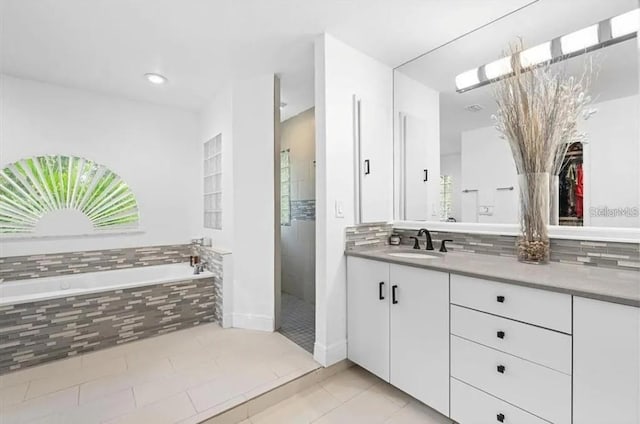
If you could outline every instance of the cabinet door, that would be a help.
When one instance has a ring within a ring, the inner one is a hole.
[[[378,222],[392,220],[393,163],[391,111],[374,101],[364,98],[359,100],[360,109],[359,113],[360,159],[360,194],[361,222]]]
[[[574,297],[574,327],[573,332],[574,366],[573,372],[574,424],[600,424],[604,423],[627,424],[640,424],[640,308],[581,298]]]
[[[429,220],[429,202],[434,203],[438,200],[429,195],[429,186],[434,180],[439,180],[439,176],[434,169],[430,169],[427,162],[428,150],[428,124],[424,121],[410,115],[403,115],[403,144],[402,159],[404,163],[401,167],[403,173],[401,177],[404,189],[403,200],[404,220]]]
[[[445,415],[449,414],[449,274],[403,266],[391,265],[390,270],[391,292],[392,297],[390,335],[391,362],[390,379],[392,384]]]
[[[348,333],[348,359],[361,366],[384,380],[389,382],[389,264],[353,257],[349,257],[347,261],[347,311]]]

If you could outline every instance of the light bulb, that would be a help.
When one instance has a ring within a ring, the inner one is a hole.
[[[552,60],[551,45],[550,41],[530,48],[525,50],[520,53],[520,62],[521,66],[525,68],[537,65]]]
[[[485,66],[485,74],[488,79],[492,79],[500,77],[508,74],[513,71],[511,64],[511,55],[497,60],[486,65]]]
[[[475,85],[480,82],[478,75],[478,69],[477,68],[464,72],[456,76],[455,80],[456,88],[459,90],[463,90],[467,88]]]
[[[636,32],[640,31],[640,9],[636,9],[631,11],[615,17],[611,18],[611,33],[613,38],[617,38],[626,35]]]
[[[599,43],[598,32],[598,25],[596,24],[571,33],[561,37],[560,41],[563,54],[568,54],[583,50]]]

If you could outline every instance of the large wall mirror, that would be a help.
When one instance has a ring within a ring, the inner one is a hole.
[[[594,64],[590,92],[594,114],[579,124],[586,139],[569,147],[560,172],[555,180],[556,212],[552,213],[551,224],[575,227],[640,228],[640,150],[639,45],[636,31],[611,43],[611,31],[621,33],[620,23],[612,30],[596,25],[594,41],[588,41],[594,34],[588,29],[561,44],[559,38],[639,8],[637,0],[586,0],[572,1],[540,0],[421,56],[397,68],[394,75],[395,217],[398,221],[435,221],[456,223],[515,224],[519,222],[518,180],[510,148],[495,128],[492,116],[497,112],[491,84],[476,86],[478,72],[472,72],[471,82],[455,78],[464,72],[500,60],[511,44],[521,40],[525,48],[548,44],[548,50],[538,52],[541,61],[550,53],[554,59],[552,67],[579,77],[589,63]],[[501,70],[498,62],[481,69],[479,81]],[[571,39],[577,47],[568,55]],[[466,83],[471,89],[460,90]]]

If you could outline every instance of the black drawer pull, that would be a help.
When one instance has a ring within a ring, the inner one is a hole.
[[[498,365],[497,367],[497,371],[502,374],[504,374],[506,369],[504,365]]]
[[[364,166],[365,168],[364,173],[365,175],[369,175],[370,173],[370,160],[368,159],[364,161]]]
[[[501,339],[504,339],[505,335],[505,332],[503,331],[498,331],[497,333],[497,337]]]
[[[398,301],[396,297],[396,290],[398,287],[397,285],[393,285],[392,288],[392,303],[397,305]]]
[[[497,296],[497,302],[500,303],[504,303],[505,301],[505,297],[503,296]]]
[[[384,282],[380,282],[379,285],[379,300],[383,300],[385,299],[383,294],[383,290]]]
[[[501,413],[498,413],[496,419],[497,417],[497,421],[503,423],[505,419],[505,415]]]

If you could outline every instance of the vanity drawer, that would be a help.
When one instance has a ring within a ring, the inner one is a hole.
[[[571,376],[556,371],[452,335],[451,340],[451,376],[480,389],[500,399],[556,424],[571,424]]]
[[[516,424],[549,424],[549,422],[544,420],[464,383],[452,377],[451,382],[451,412],[450,417],[454,420],[462,424],[487,424],[491,423]]]
[[[570,295],[480,279],[452,274],[450,278],[451,284],[451,303],[532,324],[564,332],[570,334],[572,330],[571,317],[572,311]]]
[[[572,336],[557,332],[458,306],[451,305],[451,334],[467,339],[545,366],[570,375],[572,371]]]

